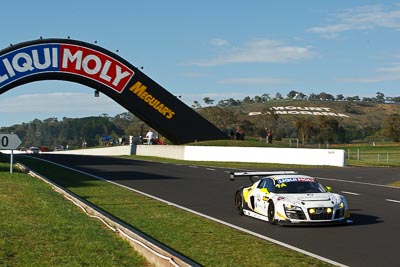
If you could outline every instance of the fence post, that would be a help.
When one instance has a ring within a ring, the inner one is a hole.
[[[357,160],[360,160],[360,151],[361,150],[357,149]]]

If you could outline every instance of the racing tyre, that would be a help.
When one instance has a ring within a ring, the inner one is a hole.
[[[275,207],[273,202],[271,201],[270,200],[268,207],[268,220],[270,224],[274,225],[276,224],[275,215]]]
[[[244,214],[243,210],[244,204],[243,196],[241,192],[238,191],[235,196],[235,205],[237,209],[239,215],[243,215]]]

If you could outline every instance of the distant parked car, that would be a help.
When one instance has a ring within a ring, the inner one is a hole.
[[[40,151],[43,152],[48,152],[49,150],[49,148],[45,146],[43,146],[39,147]]]
[[[40,150],[38,147],[30,147],[30,148],[26,150],[27,155],[28,154],[30,154],[34,155],[39,154]]]
[[[54,149],[54,151],[64,151],[64,147],[61,145],[57,145]]]

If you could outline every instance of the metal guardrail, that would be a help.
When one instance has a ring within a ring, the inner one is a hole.
[[[400,153],[392,152],[394,153],[386,152],[387,153],[381,152],[362,152],[362,151],[358,149],[354,151],[355,150],[351,151],[350,149],[346,151],[348,161],[349,160],[353,160],[367,162],[373,163],[388,164],[399,164],[400,166]]]

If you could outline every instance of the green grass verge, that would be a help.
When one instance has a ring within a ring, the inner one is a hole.
[[[329,264],[271,243],[223,225],[195,215],[128,190],[106,182],[98,180],[82,174],[31,158],[21,158],[20,161],[50,179],[122,221],[143,232],[204,266],[330,266]]]
[[[138,255],[128,243],[117,236],[97,220],[89,218],[77,207],[54,191],[46,184],[39,180],[18,172],[9,173],[9,164],[0,163],[0,266],[128,266],[151,266],[144,258]]]

